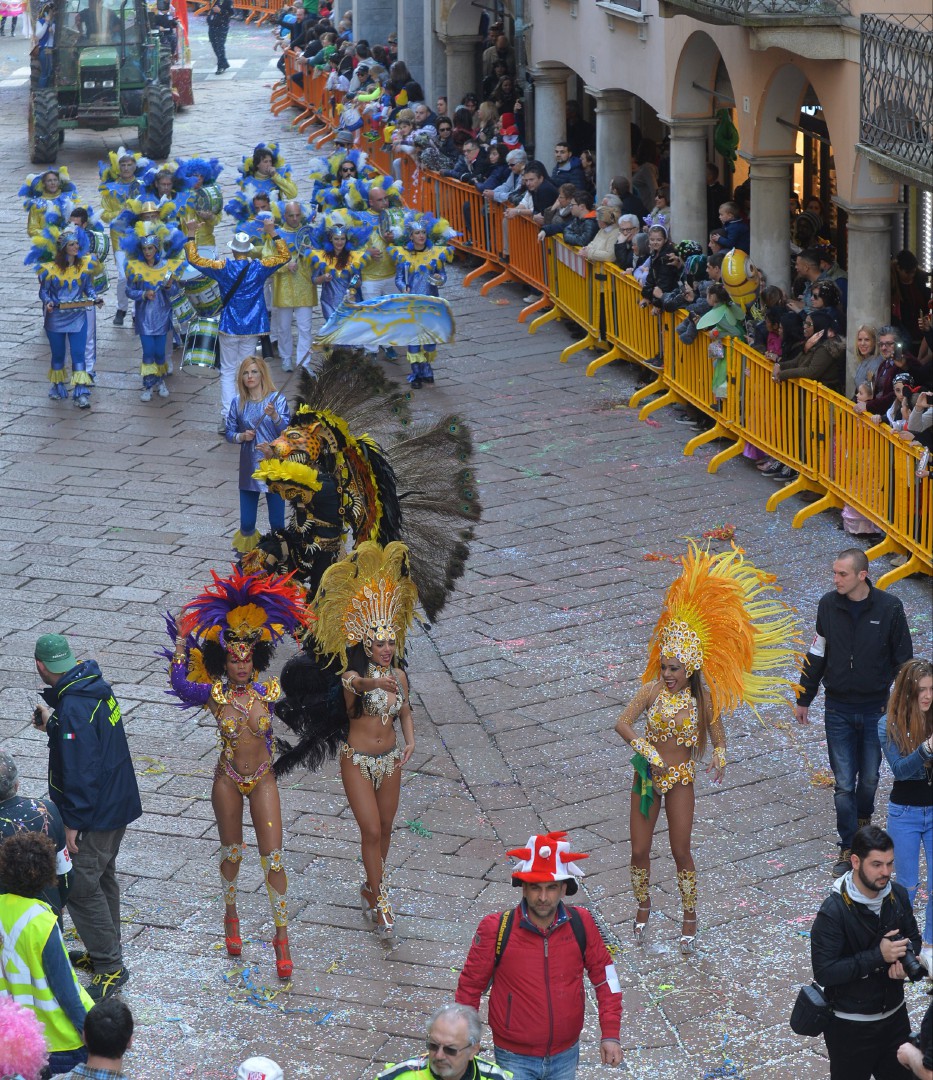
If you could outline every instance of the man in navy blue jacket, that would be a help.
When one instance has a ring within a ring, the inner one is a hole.
[[[47,704],[37,706],[33,722],[49,736],[49,795],[61,814],[73,867],[73,881],[66,906],[87,951],[70,954],[74,966],[95,972],[88,993],[98,1001],[125,984],[128,974],[122,962],[119,888],[114,868],[126,826],[142,814],[138,787],[118,703],[95,661],[77,662],[65,637],[53,633],[40,636],[35,647],[36,669],[48,689],[41,694]]]

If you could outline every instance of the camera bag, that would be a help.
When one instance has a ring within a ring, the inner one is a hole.
[[[833,1011],[820,987],[815,982],[808,985],[801,986],[794,1004],[790,1018],[790,1026],[796,1034],[812,1037],[822,1034],[826,1029],[832,1016]]]

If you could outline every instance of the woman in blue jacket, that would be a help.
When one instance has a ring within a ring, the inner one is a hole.
[[[923,936],[923,951],[928,960],[933,952],[933,664],[927,660],[911,659],[900,667],[888,704],[887,715],[879,720],[879,739],[895,779],[888,804],[887,829],[895,843],[895,869],[898,882],[905,887],[913,905],[919,882],[919,858],[921,845],[925,848],[927,871],[927,902]]]

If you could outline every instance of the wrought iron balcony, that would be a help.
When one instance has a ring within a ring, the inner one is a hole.
[[[848,0],[661,0],[666,8],[687,11],[702,19],[715,23],[767,27],[807,25],[833,23],[850,15]]]
[[[860,150],[876,162],[929,187],[933,173],[933,15],[892,14],[888,15],[864,14],[861,18]]]

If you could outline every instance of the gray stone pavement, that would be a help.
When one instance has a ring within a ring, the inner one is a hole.
[[[699,779],[694,846],[701,879],[699,958],[687,963],[677,952],[679,902],[663,823],[657,834],[652,939],[642,952],[630,946],[628,753],[612,731],[616,713],[638,684],[649,634],[674,567],[644,555],[682,551],[684,539],[730,521],[755,564],[776,572],[809,633],[817,598],[830,585],[829,563],[845,540],[830,514],[791,530],[792,506],[764,512],[771,485],[740,459],[709,476],[710,448],[682,458],[683,433],[664,410],[644,424],[624,405],[635,383],[631,368],[617,364],[586,380],[584,356],[559,365],[568,330],[553,323],[532,338],[515,322],[523,289],[463,290],[455,271],[447,294],[458,314],[459,342],[441,353],[436,386],[417,395],[419,413],[458,410],[473,426],[484,516],[462,586],[433,629],[413,640],[412,673],[418,746],[404,785],[390,863],[403,941],[389,953],[365,930],[355,903],[361,874],[356,833],[334,764],[282,784],[296,973],[287,989],[275,980],[268,910],[254,846],[241,870],[245,970],[223,954],[215,827],[208,795],[216,751],[211,725],[169,705],[161,660],[162,618],[230,560],[229,539],[237,525],[236,451],[216,437],[216,387],[211,381],[176,373],[169,401],[138,402],[138,341],[109,325],[113,295],[101,320],[98,386],[88,415],[46,399],[47,354],[31,273],[21,268],[25,234],[15,192],[27,170],[24,88],[0,87],[4,213],[0,225],[3,430],[1,440],[3,673],[0,736],[21,763],[24,793],[44,793],[45,742],[28,724],[37,685],[31,658],[36,635],[49,629],[69,633],[79,655],[97,658],[122,701],[146,812],[127,834],[121,859],[126,957],[133,974],[125,993],[139,1026],[127,1073],[139,1080],[228,1077],[249,1052],[279,1059],[287,1076],[357,1080],[416,1050],[428,1011],[451,996],[473,930],[483,914],[515,901],[503,852],[539,829],[570,828],[575,849],[590,852],[581,899],[599,916],[613,945],[624,991],[625,1076],[698,1080],[719,1067],[747,1080],[814,1080],[828,1073],[821,1042],[794,1037],[785,1022],[798,984],[809,979],[807,928],[828,888],[835,851],[831,791],[817,784],[827,759],[820,725],[797,730],[787,708],[729,718],[730,767],[721,790]],[[175,153],[217,153],[227,164],[223,187],[230,192],[240,155],[262,138],[281,138],[299,179],[305,174],[306,143],[268,113],[264,80],[238,77],[197,86],[198,105],[177,118]],[[96,162],[116,141],[86,132],[69,138],[62,157],[84,194],[96,187]],[[907,607],[918,653],[931,653],[930,581],[912,578],[894,587]],[[591,995],[580,1078],[602,1077]],[[265,48],[266,34],[238,29],[238,38]]]

